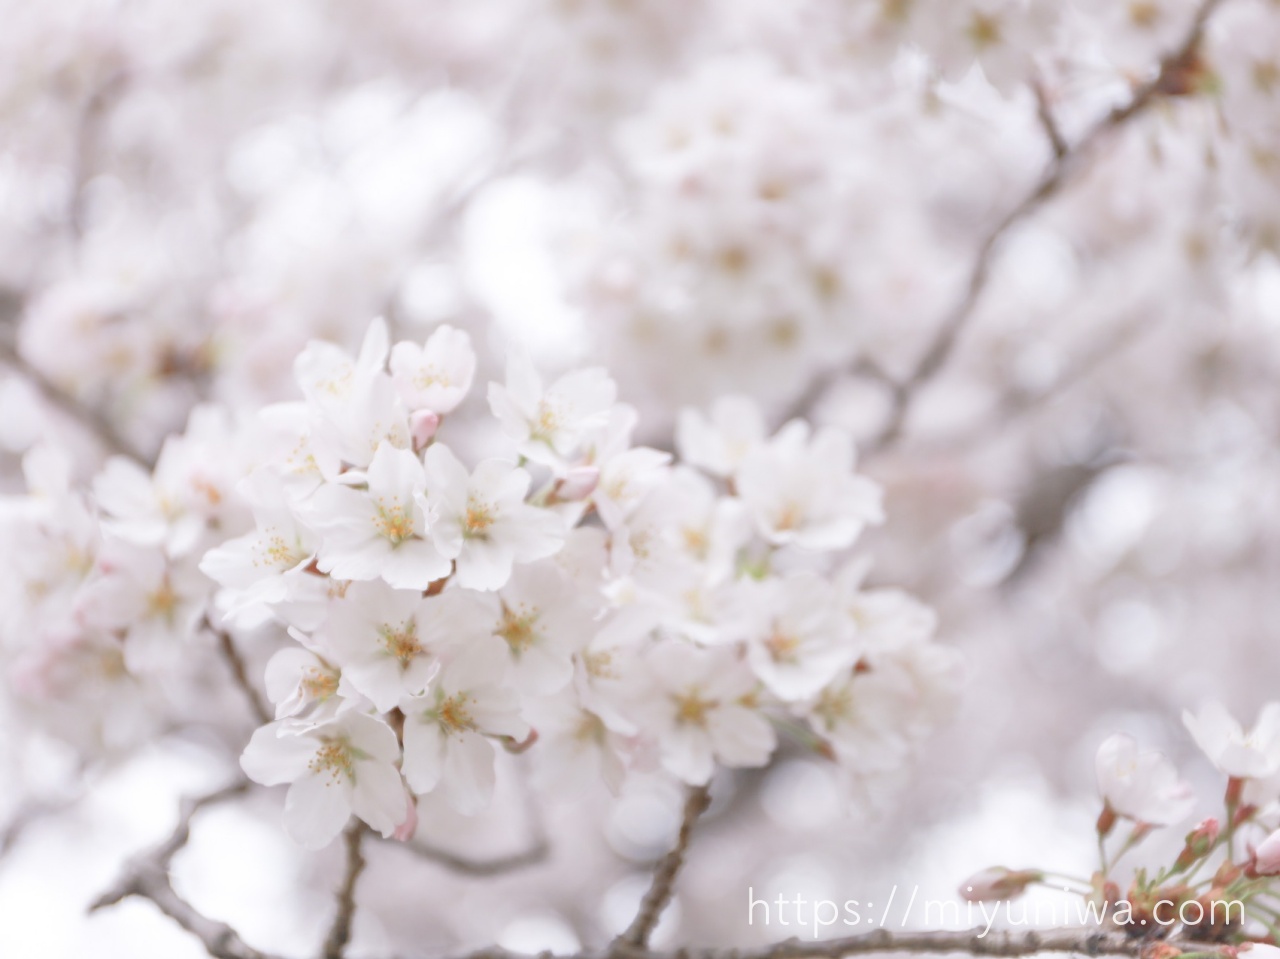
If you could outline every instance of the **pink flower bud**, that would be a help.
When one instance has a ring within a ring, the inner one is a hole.
[[[564,478],[560,480],[555,489],[555,498],[564,501],[574,501],[583,499],[590,495],[597,488],[601,471],[595,466],[577,466],[570,469]]]
[[[1191,832],[1187,834],[1184,847],[1175,864],[1175,871],[1181,871],[1208,854],[1214,846],[1220,833],[1220,824],[1216,818],[1210,817],[1198,824]]]
[[[438,414],[428,409],[415,410],[410,416],[409,424],[412,441],[415,450],[422,450],[436,434],[440,423],[440,418]]]
[[[1028,886],[1043,879],[1043,874],[1034,870],[1011,870],[1004,867],[991,867],[972,876],[961,886],[960,895],[969,902],[998,901],[1013,899],[1023,894]]]
[[[416,832],[418,824],[418,813],[415,799],[412,794],[406,791],[406,802],[407,806],[406,817],[402,823],[396,828],[393,834],[393,838],[398,841],[407,842],[413,838]]]
[[[1280,875],[1280,829],[1269,835],[1252,854],[1251,871],[1262,876]]]

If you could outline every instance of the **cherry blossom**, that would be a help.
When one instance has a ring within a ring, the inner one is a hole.
[[[1179,779],[1173,766],[1159,753],[1140,751],[1137,743],[1126,735],[1112,735],[1099,746],[1096,761],[1098,788],[1108,808],[1118,815],[1137,822],[1166,827],[1183,819],[1189,814],[1194,802],[1194,795],[1189,785]]]
[[[263,785],[290,784],[284,811],[286,829],[296,841],[309,848],[322,848],[337,836],[353,813],[384,836],[390,836],[406,815],[403,788],[395,763],[400,756],[395,734],[383,723],[358,713],[352,713],[314,725],[283,720],[263,726],[254,733],[240,761],[247,775]]]
[[[455,561],[457,582],[464,587],[485,590],[498,589],[509,580],[514,562],[531,562],[553,554],[560,546],[564,533],[563,523],[555,514],[524,503],[530,482],[528,473],[501,460],[483,460],[470,475],[447,446],[433,445],[425,454],[425,482],[426,496],[424,508],[432,511],[431,538],[440,555]]]
[[[493,639],[475,641],[460,649],[447,665],[428,695],[403,701],[401,707],[405,715],[404,750],[404,776],[410,787],[419,795],[440,788],[451,804],[461,812],[475,812],[487,805],[494,785],[494,747],[491,736],[522,740],[530,730],[520,715],[515,692],[501,685],[506,655],[501,643]]]
[[[468,334],[446,324],[437,328],[422,346],[406,341],[397,343],[390,354],[390,370],[399,395],[407,408],[413,411],[425,410],[440,415],[447,414],[457,407],[469,390],[475,373],[476,359]]]
[[[517,452],[531,460],[549,465],[558,465],[580,445],[588,432],[604,426],[616,396],[616,386],[603,369],[591,369],[568,373],[544,388],[541,378],[528,359],[514,358],[508,362],[506,385],[490,384],[488,398],[491,409],[509,438],[515,442]]]
[[[450,562],[427,537],[428,525],[422,499],[427,480],[417,455],[384,442],[379,446],[364,476],[366,488],[362,490],[340,483],[327,483],[308,500],[306,508],[323,539],[317,555],[317,568],[338,578],[361,580],[383,579],[394,587],[425,589],[428,584],[449,574]]]
[[[1229,776],[1245,779],[1266,778],[1280,769],[1280,703],[1270,703],[1263,707],[1254,726],[1247,733],[1219,702],[1208,702],[1196,713],[1184,712],[1183,721],[1199,747],[1220,770]]]

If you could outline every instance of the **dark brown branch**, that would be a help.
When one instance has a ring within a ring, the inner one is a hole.
[[[682,821],[675,845],[658,863],[650,886],[643,899],[638,913],[628,928],[618,939],[615,945],[624,944],[644,949],[665,908],[672,898],[675,880],[683,864],[686,851],[690,841],[694,824],[710,804],[709,787],[701,786],[691,789],[686,801]]]
[[[884,928],[851,937],[809,941],[791,939],[756,949],[706,948],[681,948],[673,952],[658,952],[618,941],[605,953],[584,952],[538,959],[842,959],[849,956],[877,953],[964,954],[979,956],[1016,957],[1055,953],[1088,956],[1143,956],[1149,953],[1154,941],[1089,927],[1038,930],[997,930],[984,936],[980,929],[892,932]],[[453,959],[533,959],[498,947],[489,947]],[[1185,941],[1174,938],[1163,942],[1189,952],[1221,953],[1221,944]]]
[[[350,938],[355,909],[355,900],[354,896],[356,884],[366,864],[361,848],[361,844],[366,831],[363,823],[357,820],[345,831],[346,868],[337,896],[337,911],[321,953],[322,959],[342,959]]]
[[[1206,23],[1223,0],[1203,0],[1181,43],[1162,59],[1154,78],[1136,87],[1129,100],[1095,123],[1074,145],[1065,143],[1047,109],[1047,100],[1035,84],[1040,122],[1045,125],[1053,153],[1049,167],[1029,193],[989,230],[979,245],[963,293],[939,325],[928,347],[904,378],[890,385],[891,408],[879,431],[865,445],[870,453],[895,445],[921,389],[938,374],[950,358],[989,281],[995,251],[1010,230],[1056,196],[1085,169],[1099,145],[1162,98],[1192,94],[1201,75],[1200,49]],[[848,370],[817,379],[790,411],[791,416],[804,415],[825,392],[834,376]]]

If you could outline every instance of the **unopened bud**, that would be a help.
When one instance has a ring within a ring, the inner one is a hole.
[[[1193,863],[1207,855],[1216,843],[1220,832],[1220,824],[1216,818],[1211,817],[1204,820],[1186,835],[1184,847],[1174,865],[1174,871],[1182,871],[1190,867]],[[1280,856],[1280,844],[1277,844],[1277,855]]]
[[[1097,834],[1101,837],[1106,837],[1111,831],[1115,825],[1117,818],[1116,814],[1108,802],[1104,807],[1097,820],[1096,825]]]
[[[585,498],[593,493],[599,483],[600,473],[599,466],[576,466],[569,469],[565,476],[556,484],[554,496],[557,500],[568,501],[577,501]]]
[[[970,902],[1001,901],[1013,899],[1023,894],[1029,885],[1043,880],[1043,873],[1033,870],[1013,870],[1003,867],[991,867],[971,876],[962,886],[960,890],[961,897]]]
[[[440,425],[440,416],[432,410],[422,409],[413,412],[410,416],[409,423],[412,442],[415,451],[420,451],[430,442],[435,435]]]

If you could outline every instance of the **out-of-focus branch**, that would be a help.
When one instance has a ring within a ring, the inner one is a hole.
[[[658,863],[651,884],[642,901],[638,913],[628,928],[618,938],[614,946],[627,945],[644,949],[665,908],[672,898],[675,880],[682,866],[691,837],[694,824],[710,804],[709,790],[705,785],[691,789],[686,801],[682,821],[675,845]]]
[[[879,431],[865,444],[869,453],[882,450],[898,442],[908,416],[922,388],[940,372],[950,358],[989,281],[994,252],[1009,231],[1057,195],[1084,170],[1100,144],[1163,97],[1186,95],[1194,91],[1200,69],[1200,49],[1206,24],[1224,0],[1203,0],[1181,43],[1161,60],[1156,76],[1135,88],[1129,100],[1098,120],[1075,144],[1068,144],[1062,137],[1038,82],[1032,85],[1037,99],[1037,114],[1050,142],[1052,157],[1049,167],[1028,194],[989,230],[978,246],[963,293],[939,325],[929,345],[905,377],[890,384],[890,409]],[[804,415],[825,392],[833,378],[848,369],[817,380],[791,409],[791,415]]]
[[[116,904],[131,895],[150,900],[164,913],[201,941],[209,955],[217,959],[278,959],[246,944],[235,930],[225,923],[205,916],[180,897],[173,888],[169,872],[172,859],[189,841],[192,817],[203,808],[229,800],[244,793],[250,785],[246,779],[239,779],[230,785],[200,797],[189,797],[182,802],[177,823],[168,838],[154,849],[130,862],[117,882],[90,905],[90,912]]]
[[[355,909],[354,895],[356,884],[366,864],[361,848],[366,829],[363,823],[358,820],[345,831],[346,867],[337,896],[337,911],[322,950],[321,959],[342,959],[350,938]]]
[[[67,220],[73,235],[78,241],[84,230],[84,192],[95,168],[102,129],[127,85],[127,74],[122,71],[114,71],[89,96],[81,110],[76,130],[70,169],[70,192],[67,205]]]
[[[202,625],[213,634],[218,644],[219,653],[229,666],[234,681],[243,693],[259,723],[265,724],[272,721],[273,715],[257,689],[249,679],[245,662],[228,631],[215,627],[206,612]]]
[[[396,848],[402,848],[420,858],[436,863],[461,874],[478,877],[492,876],[514,871],[545,861],[549,852],[549,844],[544,837],[538,836],[528,848],[513,853],[487,858],[471,858],[441,848],[415,843],[395,843]]]
[[[1067,153],[1069,148],[1054,116],[1047,92],[1039,76],[1033,78],[1030,85],[1036,101],[1037,117],[1048,141],[1055,161],[1060,161]]]
[[[97,410],[87,407],[24,360],[6,337],[0,337],[0,363],[11,368],[15,373],[28,380],[46,402],[86,430],[109,452],[130,457],[144,463],[148,462],[117,429],[110,419]]]

